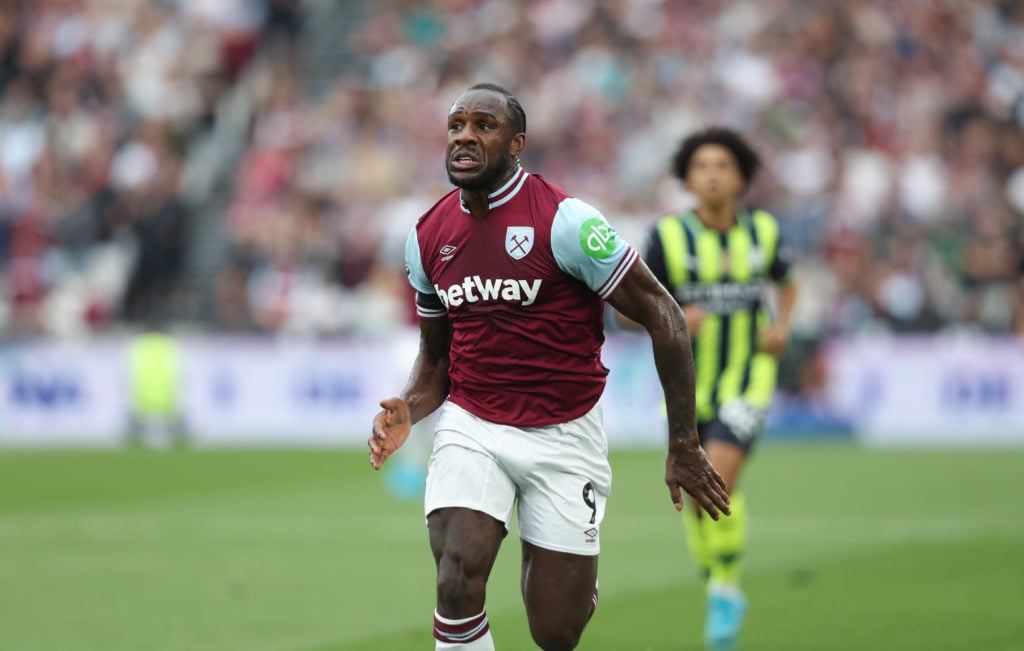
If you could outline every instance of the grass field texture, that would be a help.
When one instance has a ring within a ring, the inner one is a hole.
[[[385,489],[382,475],[369,469],[364,451],[186,451],[0,451],[0,651],[408,651],[434,648],[430,633],[433,600],[433,567],[419,503],[395,500]],[[752,604],[740,648],[746,650],[1015,650],[1024,648],[1024,451],[867,451],[844,445],[785,445],[768,442],[755,455],[745,480],[752,520],[744,583]],[[614,487],[602,533],[601,604],[579,648],[587,651],[701,650],[703,595],[684,549],[682,524],[663,484],[663,455],[651,451],[613,452]],[[498,650],[532,650],[518,591],[518,542],[514,535],[506,541],[490,583],[488,609]]]

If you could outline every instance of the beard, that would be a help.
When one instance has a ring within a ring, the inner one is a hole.
[[[497,189],[506,176],[513,167],[513,160],[511,156],[505,156],[480,170],[475,176],[458,178],[454,176],[450,167],[446,164],[449,183],[464,190],[473,191],[492,190]]]

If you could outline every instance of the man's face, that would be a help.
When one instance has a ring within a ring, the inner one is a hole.
[[[515,163],[515,158],[521,150],[524,141],[522,134],[514,134],[507,115],[505,97],[488,89],[465,92],[455,103],[448,114],[448,132],[446,166],[449,180],[453,185],[468,190],[495,190]]]
[[[731,200],[738,196],[744,187],[744,179],[734,156],[728,148],[715,144],[707,144],[699,147],[690,160],[686,178],[686,187],[701,200],[712,204]]]

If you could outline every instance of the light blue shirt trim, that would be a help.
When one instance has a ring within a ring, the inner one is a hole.
[[[617,233],[597,209],[577,198],[566,198],[560,203],[552,224],[551,237],[552,252],[559,267],[567,274],[582,281],[591,289],[605,299],[615,290],[638,255]],[[599,220],[605,234],[610,237],[605,244],[613,249],[606,257],[596,257],[585,249],[583,243],[591,233],[581,233],[586,223],[592,219]]]
[[[422,263],[416,228],[415,227],[411,230],[407,240],[405,250],[405,259],[408,277],[411,285],[419,292],[426,294],[436,294],[435,290],[426,274]]]

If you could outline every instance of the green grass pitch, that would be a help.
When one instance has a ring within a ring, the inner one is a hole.
[[[390,498],[381,475],[370,470],[364,451],[0,451],[0,651],[406,651],[432,648],[433,568],[419,504]],[[740,648],[746,650],[1007,650],[1024,648],[1024,451],[867,451],[845,445],[789,445],[767,441],[754,457],[745,480],[752,521],[744,584],[752,603]],[[602,533],[601,603],[579,649],[629,651],[700,649],[704,597],[684,550],[682,525],[663,484],[663,455],[650,451],[613,452],[614,487]],[[514,535],[506,541],[489,585],[488,609],[498,650],[532,649],[518,592],[518,543]]]

